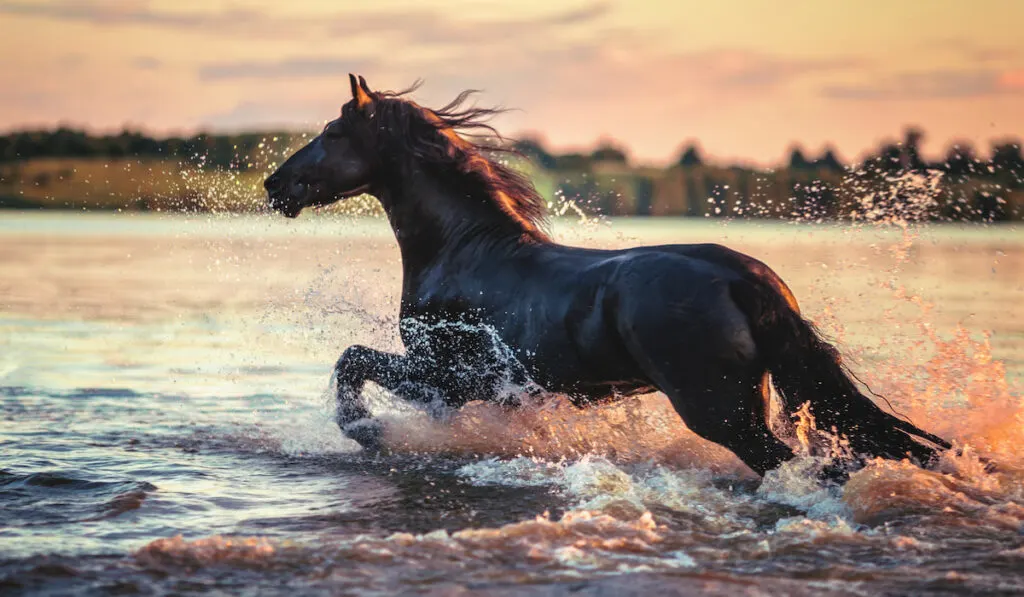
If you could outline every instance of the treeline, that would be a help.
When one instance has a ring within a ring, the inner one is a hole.
[[[132,158],[163,158],[184,161],[197,166],[240,169],[250,168],[257,157],[278,154],[296,144],[304,135],[289,132],[269,133],[213,134],[201,133],[185,137],[172,136],[163,138],[155,138],[138,131],[126,130],[112,135],[93,135],[81,130],[65,127],[50,130],[31,130],[11,132],[0,137],[0,164],[44,158],[104,158],[109,159]]]
[[[923,134],[919,129],[908,129],[900,142],[884,143],[860,163],[843,163],[831,149],[814,156],[794,147],[786,163],[770,170],[723,164],[705,159],[697,145],[685,146],[670,167],[658,168],[632,164],[626,148],[603,142],[590,152],[554,153],[537,139],[525,138],[514,142],[514,149],[529,159],[537,185],[561,207],[573,202],[584,209],[610,215],[678,215],[702,217],[744,217],[826,219],[877,219],[899,214],[920,219],[989,220],[1024,219],[1024,158],[1019,140],[998,140],[984,156],[965,142],[951,145],[941,160],[925,160],[919,152]],[[303,143],[305,135],[284,132],[156,138],[131,130],[112,135],[93,135],[63,126],[54,130],[22,131],[0,136],[0,205],[47,206],[52,204],[80,206],[75,197],[84,194],[99,196],[98,181],[102,177],[104,197],[123,195],[123,205],[180,205],[203,210],[205,198],[198,179],[187,184],[176,183],[192,170],[236,172],[256,182],[268,165],[276,162]],[[122,164],[121,184],[105,171],[91,174],[86,165],[105,161]],[[104,200],[103,206],[118,205],[116,197]],[[147,163],[145,173],[130,164]],[[156,180],[151,173],[162,174],[166,180]],[[167,172],[172,164],[181,173]],[[232,205],[246,205],[241,198]]]
[[[1024,219],[1024,157],[1020,140],[996,140],[984,158],[968,143],[952,143],[941,160],[928,161],[921,156],[920,147],[924,133],[911,127],[900,142],[884,143],[861,162],[844,164],[833,149],[825,149],[819,156],[809,156],[799,147],[792,148],[787,163],[776,168],[762,169],[708,162],[697,145],[685,146],[669,168],[657,169],[632,166],[626,149],[612,144],[601,144],[589,153],[553,154],[534,138],[516,141],[516,148],[554,178],[557,193],[566,200],[579,201],[609,215],[679,215],[703,217],[751,217],[823,220],[846,219],[881,219],[894,216],[928,220],[989,221]]]

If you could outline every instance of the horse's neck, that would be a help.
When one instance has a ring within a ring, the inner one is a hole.
[[[466,196],[465,190],[450,182],[446,184],[430,173],[418,168],[412,168],[407,172],[391,178],[381,191],[380,198],[399,245],[406,274],[427,268],[441,260],[463,250],[478,251],[485,247],[501,246],[518,243],[523,231],[514,220],[503,213],[485,197]]]

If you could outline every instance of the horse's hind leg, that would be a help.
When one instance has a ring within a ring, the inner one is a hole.
[[[793,457],[791,449],[774,435],[769,428],[764,401],[762,374],[747,375],[713,369],[698,372],[688,367],[683,371],[665,373],[656,383],[666,394],[690,430],[704,438],[728,448],[748,466],[761,476]]]
[[[731,335],[712,334],[717,342],[702,332],[689,336],[667,326],[652,329],[645,333],[641,323],[630,327],[625,337],[630,353],[654,384],[667,396],[689,429],[704,438],[727,448],[760,476],[793,457],[792,450],[772,433],[768,424],[768,400],[765,370],[758,362],[752,343],[745,345],[741,334]],[[734,343],[736,350],[729,350]]]

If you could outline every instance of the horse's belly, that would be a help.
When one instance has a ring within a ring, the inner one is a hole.
[[[534,381],[547,391],[567,394],[584,403],[602,401],[607,399],[654,391],[649,382],[637,371],[629,359],[609,358],[608,354],[591,354],[563,348],[563,350],[538,350],[525,365]]]
[[[597,384],[579,385],[574,389],[566,391],[573,403],[580,406],[612,401],[635,395],[654,392],[658,390],[646,382],[638,380],[629,380]]]

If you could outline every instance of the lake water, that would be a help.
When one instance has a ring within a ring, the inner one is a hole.
[[[895,462],[877,462],[854,474],[844,489],[823,488],[814,481],[815,457],[801,456],[759,482],[734,456],[689,434],[660,394],[577,411],[556,396],[515,414],[472,402],[444,425],[370,387],[375,411],[388,421],[388,455],[364,456],[332,424],[327,379],[340,352],[353,342],[399,350],[396,316],[401,266],[385,221],[310,214],[294,222],[268,216],[191,216],[1,212],[0,217],[0,593],[81,594],[364,594],[501,595],[802,594],[1020,594],[1024,589],[1024,231],[1019,227],[890,227],[678,220],[621,220],[593,225],[555,223],[555,236],[565,242],[605,247],[668,242],[721,242],[767,261],[793,287],[807,315],[838,342],[859,377],[917,423],[966,447],[962,456],[947,454],[934,472]],[[996,472],[984,472],[978,453],[998,463]]]

